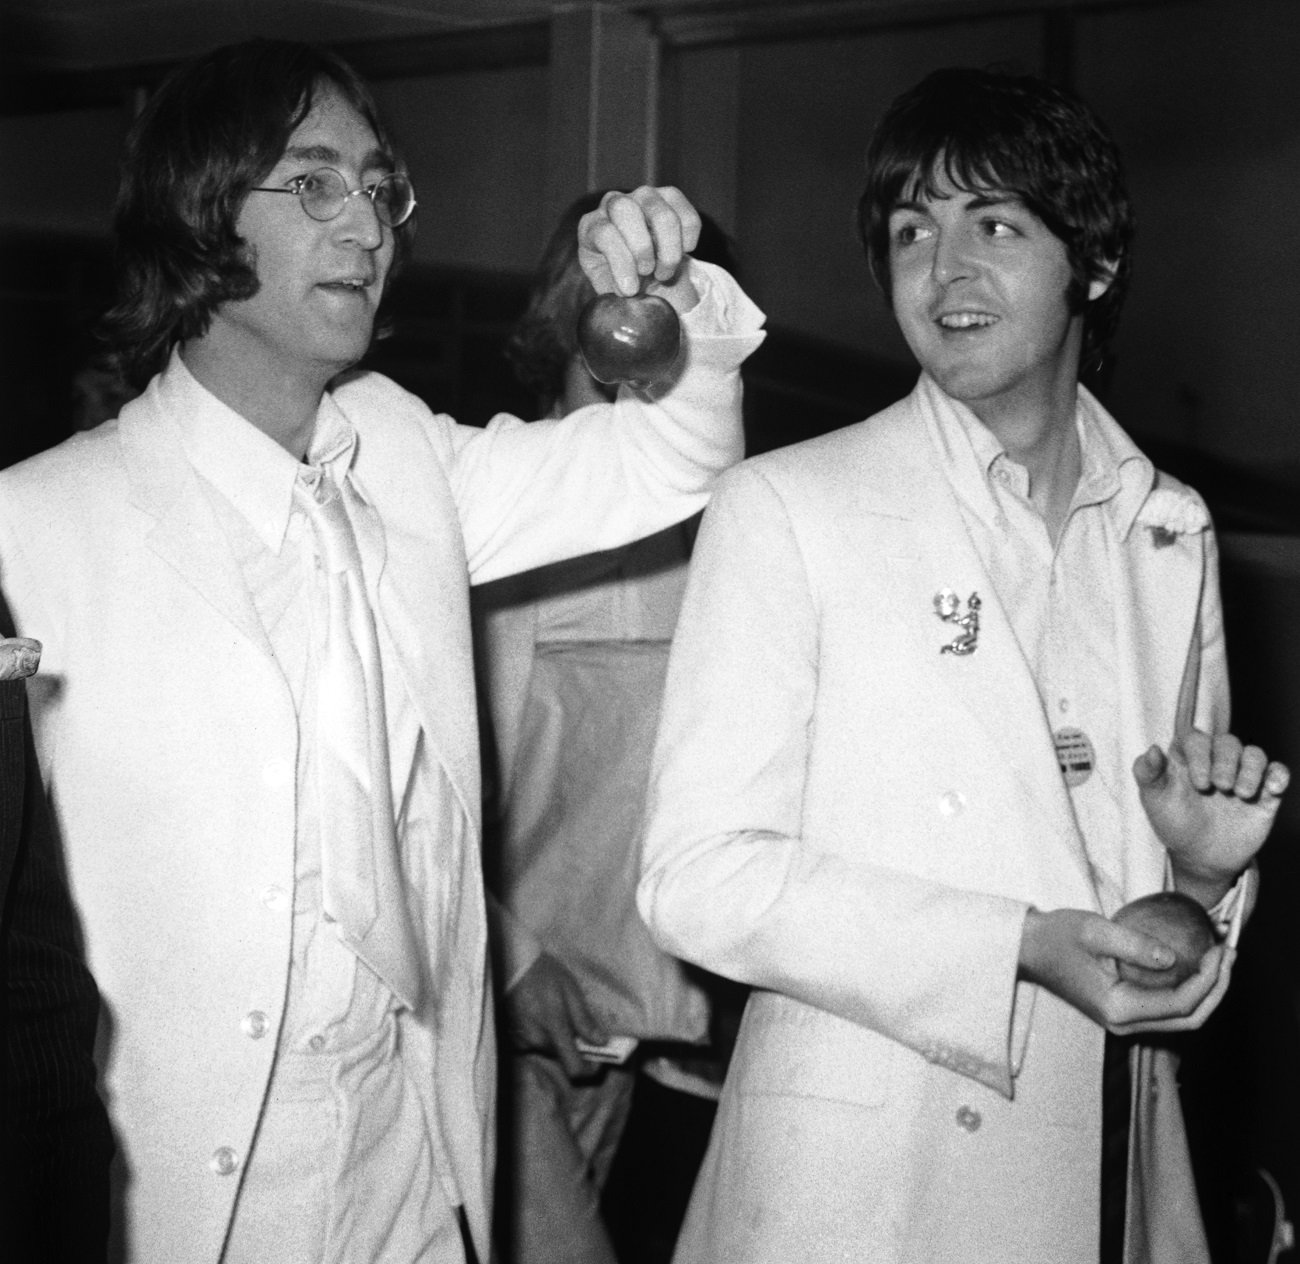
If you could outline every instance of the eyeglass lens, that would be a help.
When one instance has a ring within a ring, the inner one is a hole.
[[[305,176],[299,187],[299,196],[304,209],[311,217],[321,221],[333,219],[340,214],[349,195],[346,183],[340,173],[328,168],[322,168]],[[373,185],[357,192],[364,192],[370,197],[378,219],[386,226],[394,227],[403,223],[413,209],[414,199],[413,188],[408,178],[402,173],[394,172],[386,175]]]

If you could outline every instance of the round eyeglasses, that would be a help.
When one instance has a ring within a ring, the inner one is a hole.
[[[292,179],[285,187],[254,187],[250,191],[292,194],[297,196],[304,211],[312,219],[322,222],[333,220],[341,214],[348,199],[363,194],[369,198],[381,224],[394,228],[404,223],[415,209],[416,201],[413,187],[408,177],[402,172],[390,172],[374,182],[350,191],[343,175],[333,168],[323,167]]]

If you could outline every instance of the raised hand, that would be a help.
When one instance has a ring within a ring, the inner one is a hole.
[[[1222,898],[1254,857],[1269,834],[1291,774],[1285,765],[1269,759],[1258,746],[1245,746],[1232,734],[1209,734],[1194,728],[1174,739],[1167,752],[1155,744],[1134,762],[1133,771],[1147,816],[1171,859],[1176,887],[1210,908]]]

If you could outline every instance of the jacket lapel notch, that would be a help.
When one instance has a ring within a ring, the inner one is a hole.
[[[271,649],[251,601],[242,574],[183,449],[175,427],[161,411],[151,391],[123,409],[120,426],[122,450],[131,485],[130,502],[155,521],[144,537],[149,547],[163,559],[219,613],[269,656]]]

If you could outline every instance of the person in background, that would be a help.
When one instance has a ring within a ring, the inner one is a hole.
[[[301,44],[259,40],[218,49],[178,69],[154,94],[130,135],[116,220],[121,295],[109,323],[141,394],[118,417],[0,475],[0,569],[20,633],[44,641],[47,671],[32,694],[36,739],[109,1027],[102,1065],[120,1152],[117,1256],[171,1264],[488,1260],[495,1073],[481,876],[479,766],[468,608],[468,585],[639,537],[700,510],[715,476],[741,452],[738,364],[758,339],[761,317],[726,274],[689,261],[699,219],[679,190],[643,188],[609,199],[577,227],[579,257],[597,289],[631,293],[646,282],[680,311],[689,349],[680,373],[653,393],[627,391],[576,418],[530,425],[502,415],[485,429],[458,426],[378,374],[351,371],[368,350],[387,281],[414,228],[415,191],[368,89],[337,55]]]
[[[1224,995],[1261,847],[1290,774],[1230,734],[1215,538],[1202,500],[1149,462],[1077,379],[1113,333],[1129,272],[1132,217],[1117,147],[1079,99],[1038,79],[955,68],[936,72],[892,103],[870,142],[860,220],[868,261],[922,370],[913,394],[865,423],[749,461],[724,477],[704,517],[670,663],[651,786],[639,905],[663,948],[752,987],[715,1126],[676,1257],[680,1264],[1095,1262],[1208,1263],[1166,1033],[1199,1027]],[[1121,975],[1135,965],[1173,973],[1170,946],[1109,918],[1128,902],[1170,886],[1207,910],[1220,936],[1185,981],[1145,988]],[[1108,1060],[1108,1035],[1137,1038],[1132,1054]]]
[[[710,980],[657,948],[639,917],[634,900],[645,785],[667,655],[698,515],[634,543],[478,587],[474,605],[489,751],[486,864],[498,907],[489,906],[498,952],[505,1035],[498,1218],[503,1255],[514,1264],[613,1264],[620,1229],[644,1238],[645,1224],[605,1223],[600,1202],[636,1094],[654,1098],[655,1134],[670,1148],[674,1173],[657,1168],[656,1155],[625,1156],[654,1187],[639,1186],[618,1213],[621,1223],[647,1204],[670,1223],[653,1226],[669,1236],[683,1212],[666,1195],[674,1176],[698,1163],[721,1079],[722,1057],[709,1045]],[[611,195],[599,190],[577,199],[562,215],[543,254],[526,310],[505,349],[517,377],[536,394],[543,415],[560,418],[607,406],[615,391],[592,377],[577,346],[578,313],[596,294],[578,261],[576,225]],[[724,233],[704,215],[694,257],[736,271]],[[604,1046],[612,1036],[640,1046],[611,1063],[580,1052],[578,1042]]]
[[[6,1259],[29,1264],[93,1264],[106,1259],[109,1225],[109,1165],[114,1147],[105,1110],[97,1091],[93,1052],[99,996],[80,949],[77,921],[69,896],[46,803],[27,713],[26,682],[39,668],[40,643],[16,636],[7,604],[0,593],[0,1170],[0,1243]]]

